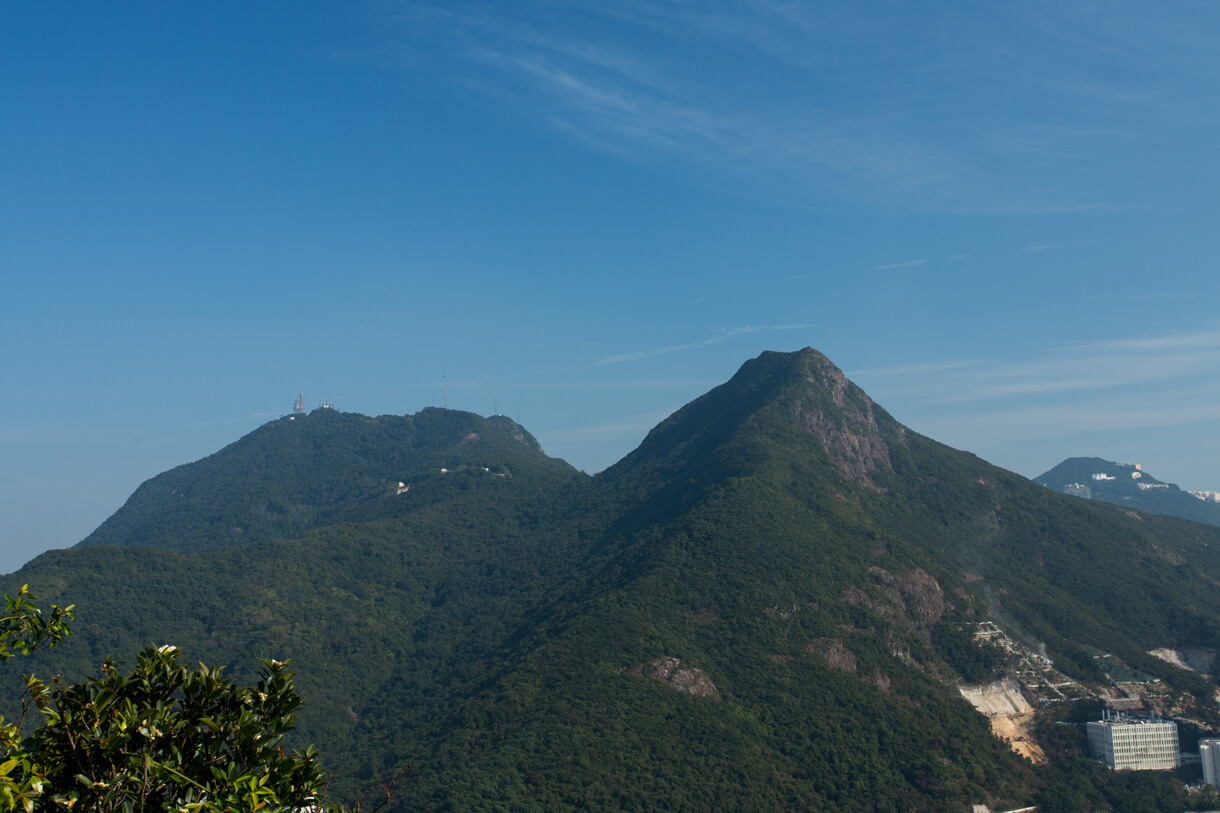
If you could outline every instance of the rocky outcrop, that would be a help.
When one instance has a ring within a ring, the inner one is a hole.
[[[891,679],[877,669],[872,674],[861,677],[865,682],[875,686],[885,693],[890,693]]]
[[[942,588],[933,576],[919,567],[896,575],[879,567],[871,567],[868,571],[869,578],[881,590],[882,596],[877,597],[855,586],[846,589],[841,600],[849,604],[862,604],[875,612],[885,620],[900,623],[914,629],[924,631],[931,629],[942,617],[948,605]]]
[[[813,366],[808,382],[818,395],[792,404],[790,416],[794,423],[815,435],[821,442],[833,465],[846,477],[870,489],[881,492],[885,490],[876,484],[870,475],[876,472],[889,472],[893,470],[888,445],[882,436],[877,421],[872,400],[861,390],[849,381],[840,369],[822,356]],[[818,403],[825,394],[829,395],[834,408],[820,409]]]
[[[700,669],[688,667],[682,667],[679,658],[667,656],[655,660],[636,668],[635,672],[664,682],[677,691],[698,696],[719,699],[719,694],[715,686]]]
[[[807,647],[808,651],[821,657],[832,667],[838,670],[854,674],[857,668],[856,656],[837,639],[833,638],[816,638]]]

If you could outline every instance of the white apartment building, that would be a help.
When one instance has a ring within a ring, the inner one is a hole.
[[[1200,739],[1199,748],[1204,780],[1209,785],[1220,787],[1220,739]]]
[[[1180,751],[1176,723],[1157,719],[1113,717],[1107,715],[1106,719],[1086,724],[1089,749],[1094,756],[1104,760],[1109,767],[1116,770],[1156,770],[1173,769],[1179,767]]]

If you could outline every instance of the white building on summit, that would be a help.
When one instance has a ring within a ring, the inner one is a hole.
[[[1176,723],[1155,718],[1127,718],[1120,715],[1112,717],[1108,715],[1101,721],[1087,723],[1086,729],[1090,751],[1094,756],[1104,760],[1109,767],[1116,770],[1161,770],[1178,768],[1180,759],[1179,742]]]

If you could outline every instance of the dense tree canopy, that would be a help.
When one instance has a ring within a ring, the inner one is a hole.
[[[73,607],[52,607],[49,617],[45,617],[36,603],[36,597],[29,592],[28,585],[23,585],[15,597],[5,594],[5,610],[0,619],[0,660],[6,660],[17,655],[28,655],[37,650],[56,646],[72,632],[69,623],[73,616]],[[22,746],[18,725],[7,723],[0,716],[0,810],[33,810],[35,802],[43,792],[44,784],[41,768]]]
[[[0,732],[0,810],[109,812],[167,810],[206,813],[319,809],[326,783],[313,750],[292,754],[283,747],[283,738],[293,727],[301,700],[293,688],[292,674],[282,662],[267,659],[256,687],[241,687],[222,676],[222,669],[185,665],[173,645],[146,648],[129,674],[108,658],[98,676],[67,686],[26,677],[26,696],[43,716],[40,724],[23,740],[17,725],[5,724]],[[6,610],[0,621],[0,659],[56,645],[69,634],[73,608],[53,607],[45,618],[25,586],[16,597],[6,596]]]

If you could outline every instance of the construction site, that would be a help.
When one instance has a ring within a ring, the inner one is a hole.
[[[1045,754],[1034,738],[1035,717],[1038,709],[1049,705],[1088,701],[1103,702],[1106,714],[1158,717],[1206,730],[1208,725],[1194,717],[1197,710],[1184,703],[1184,695],[1174,692],[1160,679],[1132,667],[1113,654],[1094,648],[1084,648],[1106,679],[1101,685],[1087,686],[1058,671],[1040,644],[1029,645],[1018,642],[993,621],[983,621],[974,628],[974,639],[979,646],[994,647],[1002,665],[994,682],[984,685],[959,687],[960,695],[989,720],[993,734],[1036,765],[1046,762]],[[1203,674],[1211,670],[1217,652],[1199,648],[1153,650],[1147,654],[1178,667]]]
[[[959,687],[959,693],[977,710],[988,718],[994,735],[1008,744],[1017,753],[1037,764],[1045,763],[1045,755],[1033,736],[1034,719],[1037,707],[1041,705],[1091,699],[1098,697],[1092,690],[1055,669],[1052,661],[1045,654],[1018,643],[993,622],[985,621],[978,624],[974,633],[977,644],[996,648],[1002,656],[1004,677],[988,685]]]

